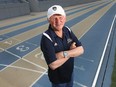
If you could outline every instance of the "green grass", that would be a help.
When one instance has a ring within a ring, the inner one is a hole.
[[[116,87],[116,49],[115,51],[115,60],[113,69],[112,76],[112,80],[111,87]]]
[[[112,82],[111,87],[116,87],[116,82]]]

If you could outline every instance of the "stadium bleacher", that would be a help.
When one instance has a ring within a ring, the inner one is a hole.
[[[20,3],[20,0],[0,0],[0,4],[4,4],[13,3]]]
[[[21,0],[0,0],[0,19],[5,19],[19,16],[30,14],[30,12],[29,3],[26,3]]]
[[[87,3],[95,1],[100,1],[98,0],[0,0],[0,20],[1,20],[5,19],[19,16],[31,14],[29,13],[34,12],[38,12],[47,10],[51,5],[55,4],[59,4],[64,7],[79,4]]]

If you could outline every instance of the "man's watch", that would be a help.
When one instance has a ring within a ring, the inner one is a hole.
[[[63,54],[65,58],[68,58],[68,53],[65,51],[63,51]]]

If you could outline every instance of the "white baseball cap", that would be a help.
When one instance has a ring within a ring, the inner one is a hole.
[[[59,5],[55,5],[51,6],[48,10],[47,15],[48,20],[52,15],[56,14],[60,14],[64,16],[66,16],[64,9]]]

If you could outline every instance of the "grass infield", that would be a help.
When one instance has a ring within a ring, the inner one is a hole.
[[[115,50],[115,59],[113,69],[112,76],[112,80],[111,87],[116,87],[116,48]]]

